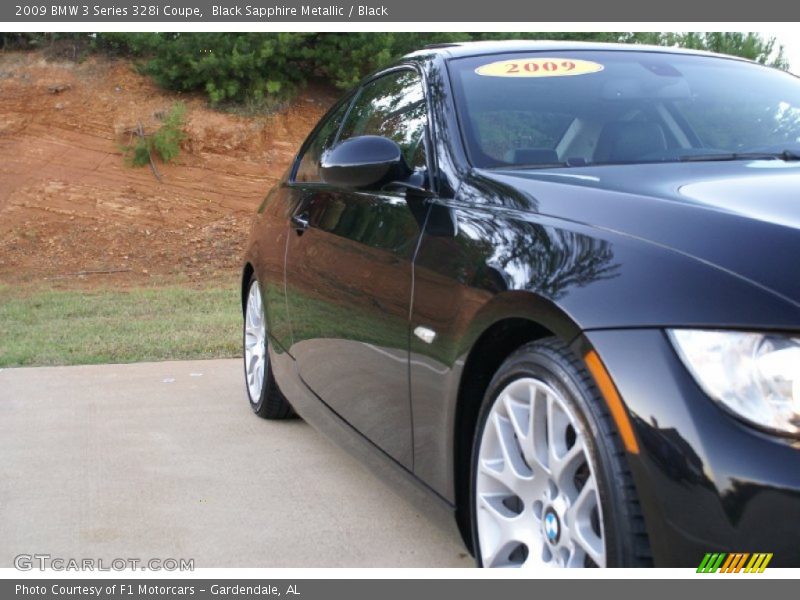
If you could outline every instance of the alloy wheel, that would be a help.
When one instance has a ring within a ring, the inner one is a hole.
[[[263,304],[258,282],[254,280],[251,284],[248,294],[246,307],[244,337],[244,355],[246,380],[251,402],[256,405],[261,397],[264,375],[268,358],[266,348],[266,325],[264,315]]]
[[[481,563],[487,567],[605,567],[606,559],[603,519],[595,472],[583,426],[562,394],[538,379],[527,377],[515,380],[502,389],[489,411],[479,443],[474,497]]]

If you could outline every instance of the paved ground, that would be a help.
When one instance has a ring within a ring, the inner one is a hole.
[[[356,462],[301,421],[269,422],[254,417],[246,403],[238,360],[201,361],[0,370],[0,567],[10,567],[16,554],[46,553],[66,558],[195,558],[195,567],[472,566],[459,541],[448,537]]]

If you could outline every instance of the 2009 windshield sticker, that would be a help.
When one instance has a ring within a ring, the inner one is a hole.
[[[604,70],[604,65],[595,62],[576,59],[554,58],[547,58],[524,58],[494,62],[478,67],[475,71],[477,75],[499,77],[555,77],[584,75]]]

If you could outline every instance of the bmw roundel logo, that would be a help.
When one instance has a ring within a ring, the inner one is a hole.
[[[546,536],[549,542],[554,544],[558,542],[560,537],[560,523],[557,515],[552,508],[548,508],[544,517],[544,528]]]

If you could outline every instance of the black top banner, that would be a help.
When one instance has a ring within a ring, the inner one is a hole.
[[[93,0],[89,2],[72,2],[65,0],[12,0],[0,3],[0,19],[6,27],[15,23],[61,22],[233,22],[259,24],[274,22],[369,22],[380,23],[403,22],[628,22],[679,21],[704,22],[783,22],[800,21],[800,3],[781,0],[761,0],[757,3],[740,0],[671,0],[667,2],[643,2],[639,0],[571,0],[564,2],[509,0],[454,0],[434,2],[427,0],[365,0],[361,3],[335,2],[320,4],[287,0],[272,2],[252,0],[179,0],[155,3],[144,0]]]

